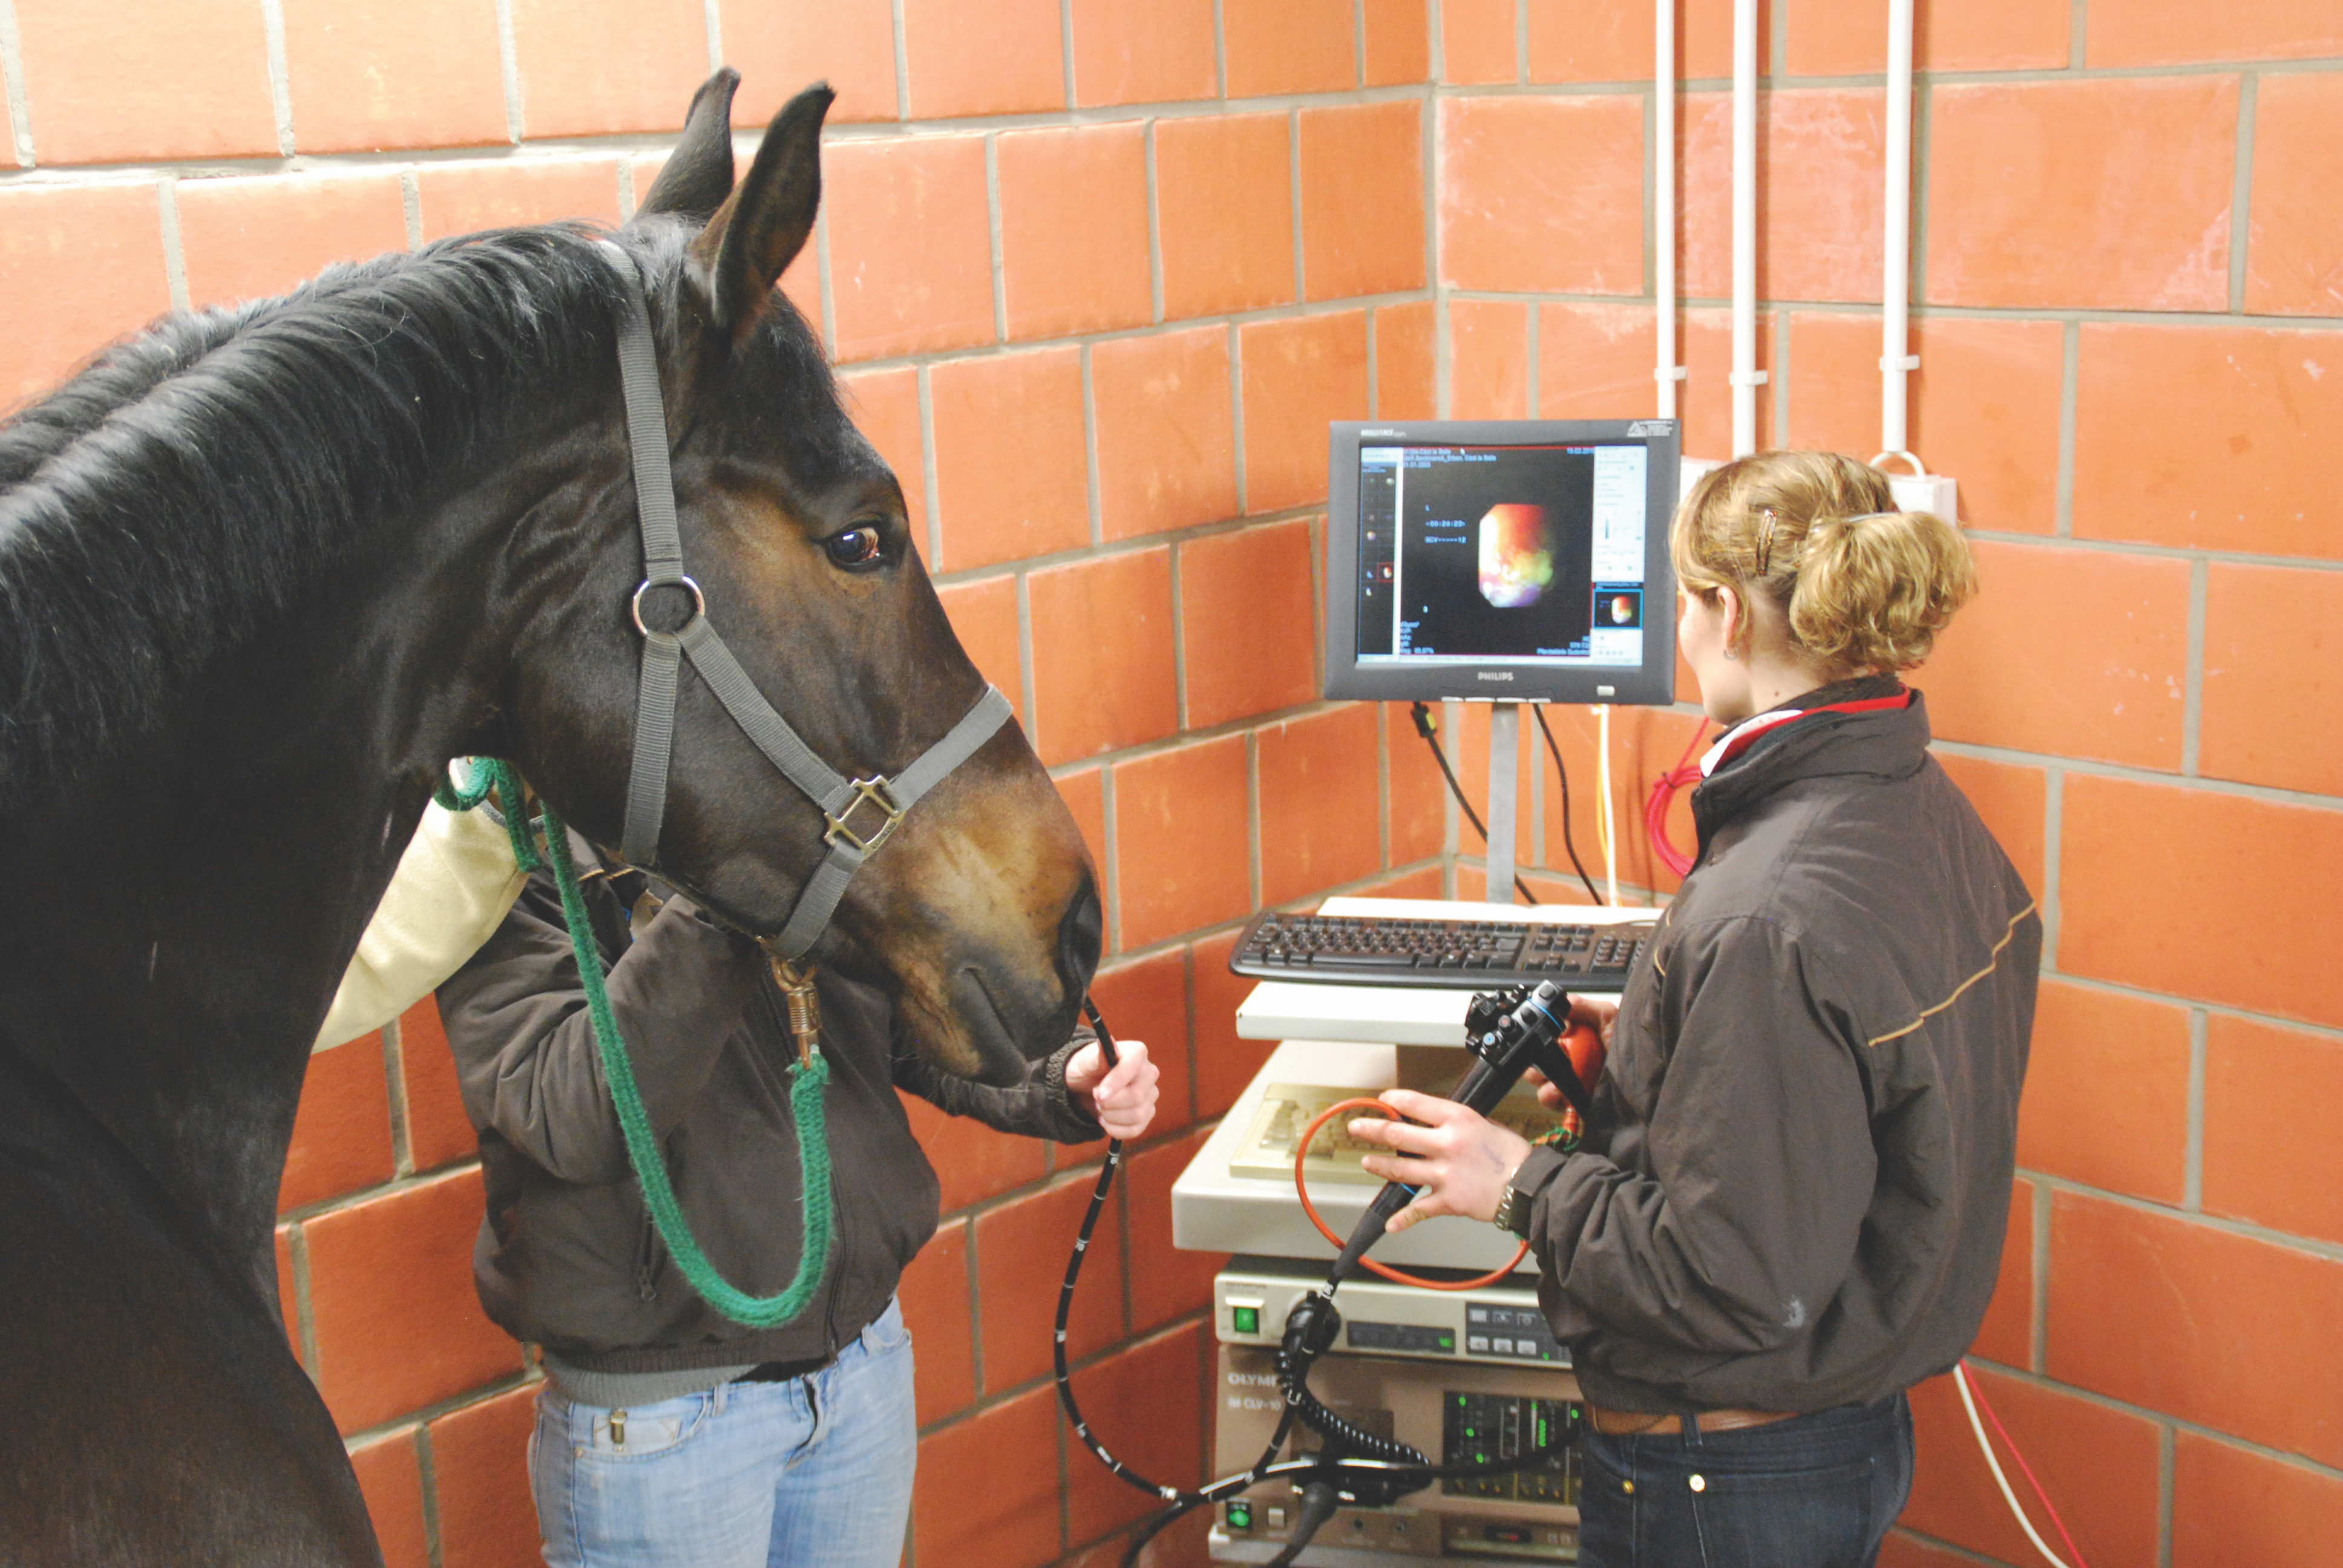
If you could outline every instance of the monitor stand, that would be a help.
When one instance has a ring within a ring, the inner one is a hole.
[[[1484,899],[1490,903],[1511,904],[1516,902],[1517,830],[1520,728],[1519,703],[1498,700],[1492,707],[1488,778],[1486,868]]]

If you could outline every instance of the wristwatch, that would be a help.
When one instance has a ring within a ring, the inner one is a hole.
[[[1534,1147],[1507,1180],[1493,1218],[1493,1224],[1527,1241],[1533,1207],[1537,1195],[1560,1170],[1563,1157],[1550,1148]]]

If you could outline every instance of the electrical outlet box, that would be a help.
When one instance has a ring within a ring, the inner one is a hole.
[[[1890,485],[1898,508],[1903,511],[1931,513],[1949,522],[1957,522],[1957,482],[1950,477],[1932,474],[1906,475],[1889,475]]]

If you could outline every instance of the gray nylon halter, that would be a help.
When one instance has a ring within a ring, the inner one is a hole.
[[[687,658],[740,728],[782,774],[825,813],[829,848],[780,933],[767,944],[787,960],[801,958],[825,930],[855,871],[880,848],[915,803],[981,746],[1012,716],[1010,703],[990,685],[972,708],[937,742],[894,778],[847,779],[821,760],[760,694],[706,618],[704,595],[683,568],[657,358],[640,275],[630,256],[611,241],[597,242],[626,286],[626,307],[618,324],[618,351],[644,554],[644,578],[632,598],[631,616],[645,642],[621,859],[641,869],[655,868],[668,785],[680,661]],[[690,617],[673,631],[654,628],[644,621],[644,597],[659,588],[679,588],[690,595]]]

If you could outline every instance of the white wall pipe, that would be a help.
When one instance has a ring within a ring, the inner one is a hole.
[[[1911,156],[1914,53],[1913,0],[1889,0],[1883,276],[1882,400],[1882,454],[1908,453],[1907,375],[1920,361],[1909,353]]]
[[[1756,388],[1766,377],[1756,367],[1755,333],[1755,229],[1757,0],[1735,0],[1732,181],[1732,360],[1733,455],[1736,459],[1757,449]]]
[[[1655,0],[1654,33],[1655,167],[1654,215],[1657,416],[1670,419],[1678,416],[1678,384],[1686,375],[1678,359],[1676,335],[1676,212],[1674,119],[1676,105],[1675,0]]]

